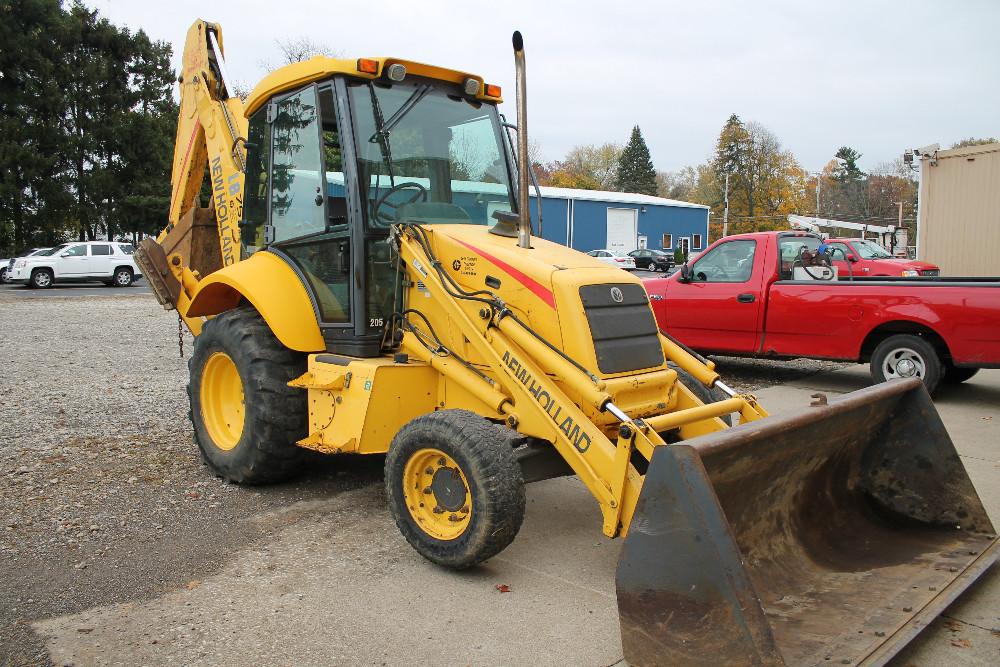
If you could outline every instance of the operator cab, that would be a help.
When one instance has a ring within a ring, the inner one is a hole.
[[[328,351],[357,357],[378,357],[391,315],[402,307],[401,275],[389,242],[390,227],[397,223],[492,225],[495,211],[516,211],[510,143],[494,103],[466,93],[460,84],[415,75],[392,81],[386,76],[370,80],[338,75],[329,79],[275,95],[249,116],[247,166],[242,231],[244,257],[265,249],[287,260],[307,286]]]

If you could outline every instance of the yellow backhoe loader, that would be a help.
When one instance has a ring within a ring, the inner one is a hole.
[[[170,218],[159,238],[144,240],[137,256],[161,304],[176,311],[197,338],[189,364],[191,417],[198,446],[215,474],[250,485],[293,475],[305,449],[331,454],[384,454],[389,507],[402,534],[423,557],[449,568],[469,568],[495,555],[515,539],[525,511],[524,483],[566,474],[577,474],[602,510],[604,535],[625,538],[616,580],[625,657],[632,664],[754,665],[883,664],[996,560],[998,548],[992,525],[922,385],[916,380],[887,383],[784,416],[770,418],[752,395],[735,393],[720,380],[712,365],[659,332],[640,280],[530,232],[524,44],[514,33],[518,112],[516,133],[498,112],[501,89],[472,74],[395,58],[311,59],[268,74],[243,103],[228,87],[220,25],[197,20],[185,42]],[[212,202],[203,209],[197,198],[207,168]]]

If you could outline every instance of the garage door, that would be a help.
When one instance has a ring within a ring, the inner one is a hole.
[[[626,253],[636,249],[637,239],[637,209],[608,208],[607,213],[607,249]]]

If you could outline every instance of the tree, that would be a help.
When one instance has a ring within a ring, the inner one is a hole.
[[[984,138],[970,138],[972,137],[955,142],[951,147],[952,149],[959,148],[997,143],[1000,143],[1000,139],[990,137]]]
[[[60,118],[64,103],[60,65],[64,13],[58,0],[0,0],[0,104],[0,255],[6,256],[34,245],[53,244],[62,240],[63,206],[67,197],[59,175],[61,142]]]
[[[780,141],[770,130],[755,121],[745,123],[735,114],[731,114],[720,132],[711,166],[718,184],[714,189],[721,194],[711,205],[721,213],[723,183],[728,173],[729,179],[730,220],[735,223],[741,219],[749,221],[754,229],[782,224],[781,217],[799,207],[803,198],[805,174],[791,153],[782,149]]]
[[[0,42],[5,45],[0,51],[0,252],[13,252],[34,245],[53,245],[72,236],[85,240],[102,234],[111,239],[127,234],[156,231],[164,225],[170,193],[169,183],[177,109],[171,94],[175,78],[170,68],[170,46],[152,41],[142,31],[134,32],[115,26],[78,2],[64,8],[57,0],[0,0]]]
[[[648,148],[637,125],[633,129],[629,140],[619,157],[616,182],[618,191],[654,195],[657,191],[656,172],[653,165]]]
[[[657,194],[662,197],[684,201],[689,201],[693,197],[698,184],[698,173],[695,168],[688,166],[674,172],[657,171]]]
[[[609,190],[614,188],[621,147],[611,142],[600,145],[587,145],[577,146],[570,150],[562,161],[556,161],[545,164],[534,162],[539,184],[547,186],[594,190]],[[532,149],[529,145],[529,156]]]
[[[265,72],[270,72],[283,66],[304,61],[316,56],[337,57],[342,56],[341,52],[333,49],[327,45],[317,42],[306,36],[285,39],[274,39],[281,56],[280,62],[276,65],[273,61],[265,60],[259,61],[259,65]],[[247,87],[241,84],[244,89]]]
[[[840,162],[834,176],[839,181],[843,183],[863,180],[865,174],[858,165],[858,162],[863,155],[851,147],[845,146],[841,146],[833,156]]]

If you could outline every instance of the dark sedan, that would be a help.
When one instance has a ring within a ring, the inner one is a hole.
[[[654,271],[660,270],[666,272],[673,268],[674,264],[674,260],[673,255],[663,251],[651,249],[637,249],[627,254],[633,258],[638,269]]]

